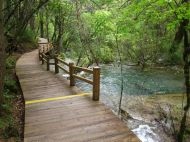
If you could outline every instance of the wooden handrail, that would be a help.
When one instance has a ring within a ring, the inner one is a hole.
[[[42,60],[47,63],[47,61],[44,57]]]
[[[83,71],[88,73],[93,74],[93,70],[86,68],[75,66],[74,67],[75,70]]]
[[[59,58],[57,58],[57,60],[67,66],[69,66],[69,63],[68,63],[63,60]]]
[[[93,85],[93,97],[92,97],[94,101],[98,101],[99,100],[100,90],[100,69],[99,67],[95,67],[92,69],[85,68],[76,66],[75,67],[74,63],[68,63],[64,61],[64,60],[57,57],[54,57],[54,63],[50,63],[50,58],[45,53],[49,52],[51,48],[48,47],[50,47],[48,43],[38,43],[41,44],[46,44],[49,46],[45,48],[48,50],[46,52],[45,49],[44,45],[43,48],[42,53],[40,47],[39,49],[39,60],[43,62],[42,63],[43,65],[45,61],[47,64],[47,70],[51,69],[50,68],[50,65],[54,65],[55,67],[55,72],[56,74],[59,73],[59,69],[63,70],[66,73],[70,75],[70,86],[75,86],[75,79],[78,79],[83,81],[89,84]],[[91,80],[87,79],[76,74],[75,73],[76,70],[81,71],[83,71],[89,73],[93,75],[93,79]],[[69,71],[65,69],[63,65],[67,66],[69,69]]]
[[[46,54],[42,53],[43,54],[43,58],[44,56],[47,60],[48,56]]]
[[[69,74],[69,70],[68,72],[64,67],[59,64],[56,65],[66,73]]]
[[[42,43],[44,42],[42,42],[38,42],[38,44],[50,44],[46,42]]]
[[[57,57],[54,58],[55,64],[55,73],[59,73],[59,69],[63,70],[65,73],[70,74],[69,71],[64,68],[61,64],[68,66],[69,69],[69,63],[68,63],[61,59]]]
[[[75,74],[73,76],[78,79],[90,84],[93,85],[93,81],[82,77]]]
[[[47,40],[47,43],[44,39],[44,42],[38,42],[39,48],[39,60],[43,61],[42,62],[43,65],[44,63],[45,62],[47,66],[47,70],[49,71],[50,69],[50,65],[52,65],[52,63],[50,63],[50,57],[45,54],[46,53],[50,52],[50,51],[52,48],[51,42],[50,44]]]
[[[45,42],[38,42],[39,48],[39,54],[40,52],[43,53],[48,53],[53,47],[51,43]]]

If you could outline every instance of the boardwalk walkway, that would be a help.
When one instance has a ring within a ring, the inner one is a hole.
[[[20,82],[23,92],[26,103],[25,110],[25,124],[24,141],[27,142],[85,142],[89,141],[98,142],[135,142],[139,141],[137,137],[127,128],[125,124],[118,119],[105,105],[100,102],[96,101],[92,101],[91,96],[82,93],[78,88],[74,87],[70,87],[68,81],[55,74],[52,72],[45,71],[40,64],[38,58],[38,50],[25,54],[18,60],[16,68],[16,72]],[[62,98],[55,99],[60,96]]]

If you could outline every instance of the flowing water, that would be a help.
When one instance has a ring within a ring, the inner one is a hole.
[[[121,78],[121,76],[120,67],[108,66],[102,66],[101,69],[101,93],[102,95],[110,93],[111,94],[120,94],[121,88],[121,79],[123,76],[124,82],[124,87],[123,91],[124,95],[143,95],[162,94],[179,93],[184,91],[183,80],[183,74],[175,70],[170,69],[168,70],[164,68],[158,69],[150,69],[143,71],[142,72],[139,68],[135,67],[124,66],[123,70],[123,74]],[[79,85],[83,90],[89,91],[91,90],[91,86],[87,84],[80,82]]]

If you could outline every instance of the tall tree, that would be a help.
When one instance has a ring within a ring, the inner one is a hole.
[[[40,20],[39,21],[40,25],[39,23],[40,27],[40,37],[45,38],[44,35],[44,10],[42,8],[39,13]]]
[[[182,41],[183,38],[184,40],[184,49],[183,53],[184,67],[184,75],[185,79],[186,93],[186,104],[184,108],[184,111],[183,116],[181,122],[180,129],[178,135],[178,140],[179,142],[183,142],[185,132],[186,128],[187,119],[188,113],[190,106],[190,69],[189,62],[190,50],[189,33],[189,28],[188,30],[189,22],[189,17],[184,16],[181,22],[177,32],[176,33],[175,40],[174,38],[174,43],[178,43]],[[189,0],[183,0],[183,3],[186,4],[188,10],[190,7],[188,3],[190,2]]]
[[[3,10],[4,0],[0,0],[0,116],[1,114],[1,108],[3,101],[3,94],[4,82],[5,66],[5,53],[6,43],[4,33],[4,28],[3,24],[4,26]]]

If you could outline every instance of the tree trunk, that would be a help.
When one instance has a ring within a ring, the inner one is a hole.
[[[58,36],[57,43],[57,47],[58,55],[60,53],[63,48],[63,35],[64,31],[63,30],[64,22],[64,18],[62,17],[61,19],[61,13],[62,15],[61,10],[60,8],[59,11],[59,16],[57,17],[58,21],[57,22],[58,26],[57,24],[58,30]]]
[[[184,65],[184,75],[185,79],[186,93],[187,100],[186,102],[186,106],[184,108],[184,112],[181,122],[180,129],[178,135],[178,142],[183,142],[185,130],[186,130],[186,123],[188,111],[190,107],[190,81],[190,77],[189,72],[190,74],[189,66],[189,62],[190,48],[188,33],[187,29],[185,28],[188,26],[189,22],[189,20],[184,20],[183,23],[184,23],[183,28],[184,45],[184,51],[183,55]]]
[[[3,27],[4,22],[2,9],[3,9],[4,0],[0,0],[0,117],[1,115],[1,106],[3,102],[3,94],[4,82],[5,66],[5,50],[6,44],[4,34],[4,25]]]
[[[40,35],[43,39],[44,35],[44,27],[43,14],[44,13],[40,12]]]
[[[54,43],[56,43],[57,29],[57,20],[55,16],[54,21],[54,26],[53,24],[54,28],[54,31],[52,36],[51,39]]]
[[[49,21],[48,18],[49,20],[48,10],[47,8],[46,11],[46,37],[48,40],[49,42]]]
[[[36,17],[32,16],[29,22],[31,30],[34,31],[35,31],[35,18]]]
[[[60,53],[63,48],[63,40],[62,35],[59,35],[58,37],[57,46],[57,51],[59,55]]]

